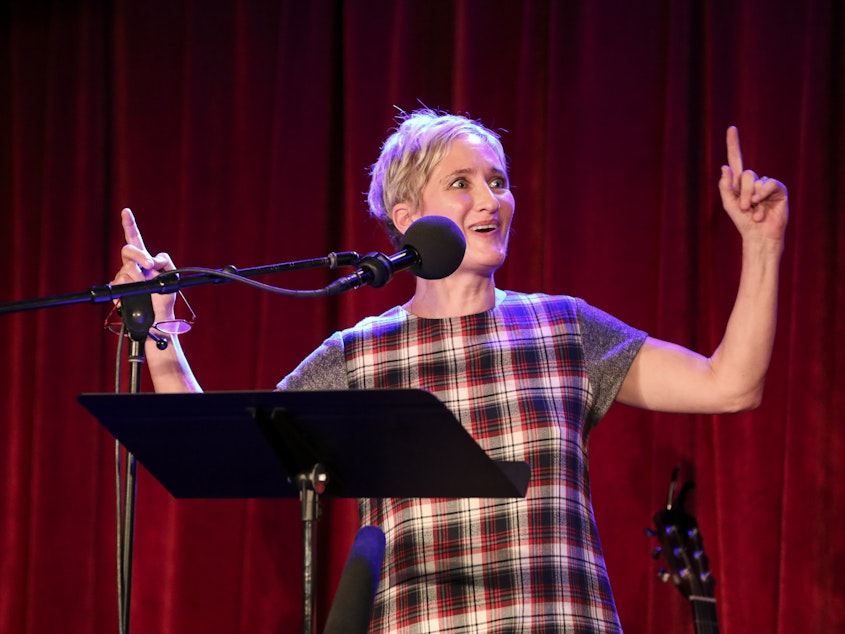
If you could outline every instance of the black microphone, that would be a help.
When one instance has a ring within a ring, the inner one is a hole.
[[[464,235],[454,222],[444,216],[423,216],[410,225],[403,237],[403,249],[394,255],[388,256],[378,252],[372,252],[363,257],[356,272],[334,282],[325,289],[327,295],[334,295],[366,285],[378,288],[383,286],[399,271],[409,269],[415,275],[424,279],[440,279],[451,275],[460,265],[463,259],[466,247]]]
[[[385,547],[385,536],[380,528],[373,526],[364,526],[357,533],[341,578],[328,616],[324,634],[366,634],[369,628],[375,594],[379,581]]]

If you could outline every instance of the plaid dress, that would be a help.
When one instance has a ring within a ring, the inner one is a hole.
[[[549,632],[598,633],[621,631],[593,517],[587,467],[587,434],[609,406],[646,335],[575,298],[497,292],[497,307],[482,314],[444,319],[423,319],[396,308],[335,335],[279,385],[282,389],[341,387],[340,373],[350,389],[422,388],[438,396],[492,459],[529,462],[532,478],[525,499],[360,499],[361,524],[381,526],[387,541],[384,567],[374,607],[372,632],[528,633]]]

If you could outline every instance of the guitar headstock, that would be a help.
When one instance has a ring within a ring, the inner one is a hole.
[[[646,533],[658,539],[659,545],[652,553],[654,559],[662,558],[666,566],[658,571],[659,578],[665,582],[671,582],[689,601],[713,601],[714,597],[715,582],[709,568],[709,561],[703,547],[703,542],[696,519],[684,509],[684,505],[687,494],[694,487],[694,483],[690,481],[685,482],[677,496],[674,495],[679,470],[675,468],[669,490],[666,506],[654,515],[655,529],[647,529]]]

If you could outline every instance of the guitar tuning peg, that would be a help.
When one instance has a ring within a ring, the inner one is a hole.
[[[657,532],[653,529],[648,527],[644,529],[644,534],[649,537],[655,537],[657,536]]]
[[[660,568],[657,572],[657,577],[661,582],[666,583],[671,579],[671,574],[664,568]]]
[[[662,554],[663,550],[662,548],[658,546],[658,547],[654,548],[651,554],[652,559],[656,560],[659,559]]]

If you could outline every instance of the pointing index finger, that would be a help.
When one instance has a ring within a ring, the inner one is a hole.
[[[732,185],[735,190],[739,188],[740,181],[743,170],[743,166],[738,129],[736,126],[730,126],[727,131],[726,139],[728,164],[732,173]]]
[[[121,213],[121,217],[126,243],[136,247],[143,251],[147,251],[133,214],[129,208],[124,208]]]

